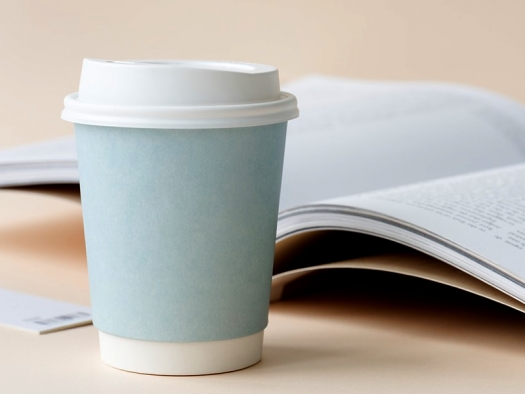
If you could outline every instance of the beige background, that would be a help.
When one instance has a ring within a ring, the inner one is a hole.
[[[157,58],[216,59],[266,63],[278,66],[285,82],[312,72],[371,79],[444,80],[483,86],[525,102],[525,37],[523,25],[525,18],[525,2],[518,0],[347,0],[190,0],[150,0],[146,1],[120,0],[2,0],[0,17],[0,147],[71,133],[71,126],[59,119],[63,96],[77,89],[81,63],[84,57],[119,59]]]
[[[284,82],[313,72],[376,79],[446,80],[477,85],[495,90],[525,102],[525,36],[524,31],[525,1],[443,0],[369,0],[357,1],[303,0],[143,1],[3,0],[0,9],[0,148],[71,133],[71,125],[59,120],[63,96],[76,90],[82,57],[122,59],[145,58],[181,58],[218,59],[270,63],[279,67]],[[103,365],[98,358],[96,330],[91,326],[40,336],[0,327],[0,391],[8,393],[105,393],[183,392],[266,393],[270,392],[449,393],[522,393],[525,386],[525,365],[524,316],[482,303],[474,307],[462,306],[451,300],[442,304],[429,300],[416,304],[406,300],[368,294],[353,294],[348,298],[287,301],[273,305],[266,334],[263,363],[237,373],[195,378],[168,378],[125,373]],[[0,286],[87,305],[89,298],[80,206],[74,202],[13,191],[0,191]]]

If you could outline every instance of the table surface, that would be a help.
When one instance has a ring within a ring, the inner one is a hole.
[[[0,328],[0,380],[3,392],[32,393],[74,392],[79,393],[106,392],[119,393],[206,392],[283,392],[294,393],[355,391],[362,393],[396,392],[455,393],[523,392],[525,385],[523,366],[525,359],[525,315],[480,299],[463,302],[457,293],[419,294],[418,287],[406,290],[402,296],[396,289],[389,294],[370,285],[360,290],[345,289],[337,293],[305,294],[271,305],[270,323],[265,333],[263,360],[259,364],[238,372],[198,377],[166,377],[142,375],[115,370],[99,360],[97,331],[91,325],[43,335],[37,335],[9,328]],[[1,220],[0,225],[0,287],[87,305],[89,298],[80,206],[75,202],[23,192],[0,191]]]
[[[0,148],[72,133],[71,125],[59,120],[63,96],[77,89],[81,60],[85,57],[117,59],[160,58],[219,59],[276,64],[284,81],[312,73],[376,79],[415,80],[444,80],[486,87],[525,102],[525,35],[523,29],[525,2],[518,0],[491,2],[460,0],[454,2],[406,0],[395,1],[283,0],[248,2],[241,0],[206,1],[152,0],[145,8],[141,2],[95,0],[88,2],[33,0],[6,1],[0,14],[0,87]],[[525,385],[525,321],[522,315],[481,302],[459,303],[449,297],[442,303],[414,292],[405,297],[364,291],[313,297],[304,296],[271,305],[269,328],[266,329],[263,361],[250,368],[233,373],[200,377],[158,377],[123,372],[106,366],[99,360],[96,329],[88,326],[40,336],[0,327],[0,390],[7,393],[106,392],[118,393],[209,392],[343,392],[376,393],[392,392],[503,393],[522,392]],[[71,201],[14,191],[0,191],[0,287],[87,305],[89,301],[80,205]]]

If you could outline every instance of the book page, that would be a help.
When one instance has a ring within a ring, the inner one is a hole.
[[[389,272],[421,278],[464,290],[492,300],[525,313],[525,305],[513,298],[501,292],[489,285],[453,267],[427,255],[414,251],[405,251],[400,253],[388,253],[357,258],[331,263],[301,268],[281,273],[273,276],[272,281],[271,301],[275,302],[281,299],[285,288],[288,284],[304,276],[328,269],[365,269]]]
[[[78,170],[74,136],[70,136],[8,149],[4,150],[0,153],[0,187],[16,187],[29,185],[66,184],[78,183]],[[40,190],[44,193],[48,190]]]
[[[455,85],[423,83],[393,83],[371,82],[325,77],[310,77],[282,87],[297,95],[301,113],[299,118],[289,122],[281,198],[281,210],[320,200],[370,191],[437,178],[518,163],[525,161],[525,109],[515,102],[486,91]]]
[[[280,205],[281,210],[316,201],[496,167],[525,161],[525,108],[509,99],[476,88],[434,83],[375,82],[322,76],[312,76],[284,85],[283,90],[292,92],[297,96],[301,113],[299,118],[289,122]],[[14,148],[0,153],[0,187],[19,185],[73,183],[79,181],[73,136],[27,146]]]
[[[51,165],[59,163],[77,163],[75,143],[73,136],[68,136],[42,142],[35,143],[3,150],[0,155],[0,166],[4,166],[16,164],[30,164]]]
[[[525,164],[488,171],[463,176],[459,176],[350,197],[326,201],[327,204],[354,207],[377,213],[421,229],[442,239],[450,241],[472,255],[491,262],[522,281],[525,277]]]

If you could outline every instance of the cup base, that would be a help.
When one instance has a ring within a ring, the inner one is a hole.
[[[101,356],[103,362],[118,369],[139,373],[161,375],[198,375],[213,374],[233,371],[245,368],[255,364],[261,359],[262,353],[263,331],[249,336],[229,340],[205,342],[190,342],[184,343],[147,341],[120,337],[99,331],[99,336]]]

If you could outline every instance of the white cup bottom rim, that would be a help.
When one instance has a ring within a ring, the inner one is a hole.
[[[233,371],[245,368],[255,364],[260,361],[262,354],[263,331],[249,336],[229,340],[206,342],[190,342],[184,343],[147,341],[120,337],[99,331],[100,350],[102,361],[115,368],[127,371],[147,374],[164,375],[200,375],[221,373]]]

